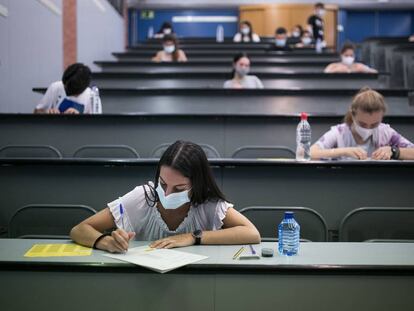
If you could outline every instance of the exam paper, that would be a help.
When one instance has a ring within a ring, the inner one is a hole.
[[[126,254],[103,254],[105,256],[124,261],[148,268],[157,272],[164,273],[183,266],[208,258],[207,256],[200,255],[169,249],[154,249],[147,246],[130,248]]]

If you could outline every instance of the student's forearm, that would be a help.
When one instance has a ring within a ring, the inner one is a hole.
[[[102,235],[102,233],[98,231],[90,225],[89,224],[81,223],[73,228],[70,233],[70,235],[71,239],[77,243],[88,247],[92,247],[97,238]]]
[[[260,243],[261,240],[259,232],[254,227],[242,226],[237,226],[235,227],[227,228],[215,231],[207,231],[203,232],[202,241],[201,239],[202,244],[251,244]]]
[[[414,148],[400,148],[400,154],[399,159],[402,160],[414,160]]]

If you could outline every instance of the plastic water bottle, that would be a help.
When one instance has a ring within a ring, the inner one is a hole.
[[[300,241],[300,226],[294,218],[294,213],[286,210],[283,221],[278,225],[278,250],[281,255],[292,256],[298,254]]]
[[[321,38],[318,37],[316,40],[315,47],[316,53],[322,53],[323,47],[323,43],[321,39]]]
[[[99,94],[99,90],[97,86],[93,86],[92,89],[92,114],[102,114],[102,107],[101,100]]]
[[[148,39],[152,39],[154,35],[154,30],[153,26],[151,26],[148,28],[147,37]]]
[[[218,25],[216,31],[216,42],[224,42],[224,29],[222,25]]]
[[[301,120],[297,127],[296,134],[296,160],[301,161],[309,161],[311,158],[310,152],[311,142],[311,129],[310,125],[307,120],[308,119],[308,115],[302,111],[301,116]]]

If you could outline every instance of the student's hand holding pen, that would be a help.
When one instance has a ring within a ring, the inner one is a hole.
[[[112,232],[112,233],[101,240],[99,242],[97,245],[97,248],[105,250],[112,253],[122,253],[127,251],[129,246],[129,241],[135,238],[135,232],[126,232],[125,230],[121,229],[116,229],[116,230]]]

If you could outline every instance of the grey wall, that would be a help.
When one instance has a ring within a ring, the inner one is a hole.
[[[53,12],[36,0],[0,0],[0,4],[8,8],[9,13],[7,18],[0,15],[0,112],[28,112],[32,111],[40,96],[31,92],[32,86],[44,86],[61,76],[63,59],[62,46],[62,33],[61,22],[62,16]],[[63,0],[51,0],[60,9]]]
[[[0,113],[27,113],[32,112],[42,95],[32,92],[32,87],[46,87],[52,82],[60,79],[63,71],[63,49],[62,26],[62,15],[54,12],[45,6],[38,0],[0,0],[0,4],[8,8],[8,17],[0,16]],[[78,61],[85,63],[96,69],[93,65],[93,60],[107,60],[112,59],[111,53],[115,51],[122,51],[124,47],[124,26],[122,17],[110,6],[106,0],[97,0],[104,7],[103,12],[96,4],[96,0],[77,0],[78,12],[77,28],[78,34]],[[50,0],[62,11],[62,0]]]
[[[78,48],[78,61],[87,64],[94,71],[99,70],[92,61],[101,60],[110,60],[114,59],[110,53],[124,50],[124,20],[107,1],[101,0],[82,0],[77,2],[77,6]]]

